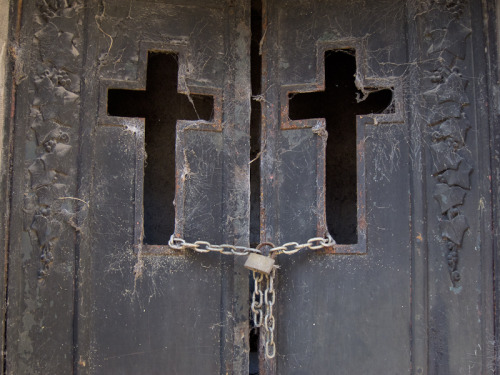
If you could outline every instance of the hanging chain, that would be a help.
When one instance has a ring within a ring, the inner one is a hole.
[[[265,354],[268,359],[274,358],[276,354],[276,346],[274,340],[275,319],[273,313],[273,306],[275,303],[275,298],[276,298],[274,286],[275,270],[274,267],[270,275],[265,275],[266,279],[266,289],[264,293],[264,301],[266,309],[266,312],[264,320],[265,336]]]
[[[262,251],[256,248],[242,246],[228,245],[230,244],[215,245],[205,241],[195,241],[194,243],[190,243],[181,238],[177,238],[172,235],[168,243],[169,247],[175,250],[193,250],[200,253],[216,252],[226,255],[246,256],[252,253],[262,254]],[[277,247],[272,247],[269,251],[270,256],[283,254],[290,255],[294,254],[302,250],[319,250],[330,247],[336,244],[333,238],[328,234],[327,234],[326,238],[318,237],[310,238],[306,243],[300,244],[296,242],[289,242]]]
[[[269,275],[254,271],[253,270],[254,289],[252,295],[252,299],[251,308],[254,327],[258,328],[263,326],[265,331],[265,352],[266,358],[271,359],[275,357],[276,353],[276,346],[274,340],[275,318],[273,314],[273,307],[275,303],[276,297],[274,286],[275,271],[276,272],[274,267]],[[266,287],[264,291],[262,288],[262,282],[265,276],[266,282]],[[263,305],[265,306],[265,314],[264,316]]]
[[[274,257],[281,254],[291,255],[303,250],[319,250],[330,247],[336,244],[333,238],[328,234],[326,238],[320,237],[316,237],[309,239],[306,243],[300,244],[296,242],[289,242],[279,246],[275,247],[269,243],[263,243],[255,248],[225,244],[219,245],[214,245],[206,241],[197,241],[190,243],[181,238],[177,238],[172,235],[168,243],[169,247],[175,250],[192,250],[199,253],[205,253],[214,252],[227,255],[245,256],[254,253],[263,255],[263,253],[259,248],[263,245],[267,245],[271,247],[267,256]],[[276,353],[276,347],[274,339],[274,331],[276,322],[273,313],[273,307],[276,300],[276,296],[274,286],[274,281],[276,270],[275,265],[270,274],[264,274],[260,272],[253,271],[254,289],[252,295],[251,310],[254,327],[258,328],[263,326],[264,330],[265,343],[264,345],[266,358],[271,359],[275,357]],[[265,290],[263,290],[263,283],[264,277],[266,286]]]
[[[252,311],[254,325],[257,329],[262,326],[263,318],[263,313],[262,309],[263,301],[262,282],[264,275],[261,273],[254,271],[253,270],[254,289],[252,295],[251,311]]]

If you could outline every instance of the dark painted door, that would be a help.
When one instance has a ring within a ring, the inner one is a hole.
[[[167,245],[172,233],[191,241],[197,240],[244,245],[248,243],[249,223],[250,11],[246,1],[188,1],[106,1],[30,2],[19,6],[25,21],[26,48],[34,50],[29,79],[19,87],[17,109],[19,129],[25,125],[28,177],[25,183],[22,168],[16,175],[15,188],[25,190],[26,229],[31,235],[31,247],[16,222],[11,246],[17,248],[23,240],[26,257],[13,260],[9,316],[9,351],[14,354],[7,359],[8,374],[71,374],[219,374],[248,373],[248,272],[234,265],[234,257],[173,251]],[[23,200],[14,199],[15,210],[23,206]]]
[[[91,373],[197,374],[236,373],[248,368],[245,352],[248,332],[247,272],[234,267],[234,258],[215,254],[179,253],[166,246],[172,233],[189,241],[200,240],[221,243],[245,244],[248,239],[249,84],[249,13],[247,4],[222,1],[199,1],[171,3],[133,2],[128,5],[107,2],[91,37],[97,41],[92,61],[98,62],[89,109],[99,108],[92,120],[94,127],[90,196],[94,205],[89,220],[91,236],[89,248],[100,257],[87,258],[88,282],[92,287],[87,313],[82,314],[79,323],[81,335],[90,333]]]
[[[329,232],[338,243],[326,251],[279,255],[277,277],[277,358],[264,364],[266,374],[473,374],[487,373],[492,329],[491,238],[485,231],[490,222],[481,217],[481,197],[487,195],[486,169],[481,164],[488,147],[477,146],[488,132],[487,112],[478,97],[487,88],[475,78],[484,74],[484,58],[481,35],[474,34],[482,7],[476,2],[324,1],[265,1],[263,6],[262,83],[263,97],[261,179],[262,195],[261,240],[280,244],[292,241],[302,242]]]
[[[389,374],[484,374],[494,367],[496,353],[493,306],[493,250],[491,228],[489,126],[496,122],[486,99],[492,96],[483,20],[493,11],[478,1],[264,1],[230,0],[126,1],[21,1],[13,12],[12,40],[21,55],[14,70],[11,203],[4,372],[10,374],[250,374]],[[171,235],[185,240],[256,247],[260,243],[282,244],[331,235],[337,242],[332,247],[277,256],[275,318],[276,358],[265,358],[266,330],[253,328],[249,312],[252,282],[240,256],[176,250],[169,242]]]

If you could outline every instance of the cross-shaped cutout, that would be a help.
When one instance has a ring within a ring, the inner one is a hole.
[[[289,116],[291,120],[301,120],[315,118],[325,118],[328,135],[326,150],[326,185],[325,200],[328,231],[334,237],[338,244],[357,244],[357,170],[356,115],[382,113],[392,104],[392,89],[371,89],[372,93],[364,98],[354,83],[354,78],[356,71],[356,62],[353,50],[337,50],[325,52],[325,90],[307,93],[289,93]]]
[[[214,102],[213,96],[207,95],[187,95],[178,93],[178,72],[179,68],[178,55],[173,53],[148,52],[146,90],[109,89],[107,113],[112,116],[145,118],[145,149],[147,157],[145,164],[143,195],[144,211],[144,242],[151,245],[167,245],[170,235],[174,232],[175,218],[175,210],[174,203],[176,186],[175,181],[175,168],[176,120],[211,120],[213,116]]]

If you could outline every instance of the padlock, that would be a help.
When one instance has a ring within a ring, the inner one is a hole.
[[[258,272],[269,275],[273,269],[275,261],[273,258],[259,254],[255,253],[251,253],[248,257],[244,265],[244,267],[250,270]]]

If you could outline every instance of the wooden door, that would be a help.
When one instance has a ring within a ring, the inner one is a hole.
[[[9,215],[5,272],[6,325],[3,374],[451,374],[483,374],[495,369],[498,350],[494,310],[494,249],[490,160],[499,168],[489,149],[499,111],[494,112],[495,59],[487,52],[496,45],[491,27],[495,15],[489,2],[434,0],[412,2],[390,1],[154,0],[129,1],[38,0],[13,3],[11,32],[12,56],[11,128],[7,130],[12,152],[8,202],[1,203]],[[270,247],[332,235],[336,245],[276,257],[275,358],[265,356],[266,327],[256,328],[249,312],[253,281],[243,265],[245,258],[213,252],[181,251],[169,239],[258,247],[266,254]]]
[[[29,78],[19,85],[16,113],[20,140],[26,151],[17,150],[14,190],[26,192],[14,198],[14,210],[26,210],[24,233],[17,217],[13,223],[11,248],[23,248],[24,258],[12,257],[10,288],[7,372],[13,374],[29,373],[62,374],[77,373],[102,374],[227,374],[248,372],[248,273],[234,266],[234,257],[173,251],[167,245],[172,233],[185,239],[246,245],[249,231],[249,120],[250,116],[249,31],[249,4],[238,1],[107,1],[29,2],[21,6],[27,49],[33,52],[27,64]]]
[[[492,336],[491,239],[486,232],[490,222],[482,217],[482,201],[488,185],[482,160],[488,153],[488,146],[478,146],[488,131],[486,110],[480,98],[487,89],[477,78],[485,72],[482,36],[475,34],[481,6],[476,2],[436,1],[408,2],[391,1],[355,2],[333,1],[263,1],[262,87],[263,107],[261,176],[262,192],[261,240],[278,244],[294,241],[303,243],[309,238],[330,233],[338,243],[329,250],[278,256],[277,287],[277,358],[262,364],[265,374],[485,374],[490,366],[488,337]]]

